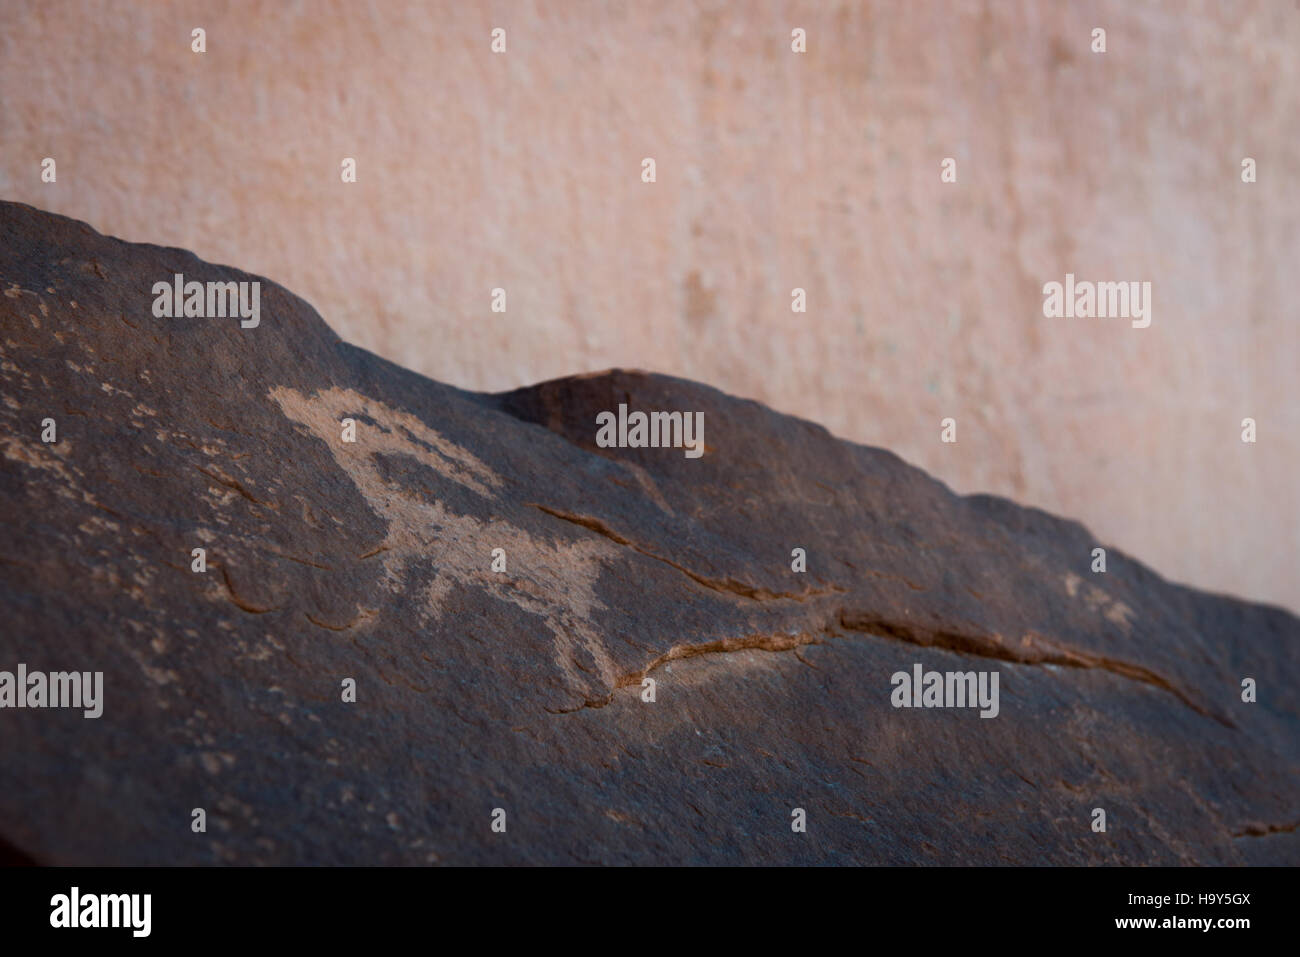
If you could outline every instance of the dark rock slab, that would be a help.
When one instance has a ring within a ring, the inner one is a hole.
[[[989,496],[961,497],[888,452],[838,441],[821,428],[689,381],[628,371],[570,378],[503,395],[476,395],[430,381],[340,341],[305,301],[263,279],[258,328],[230,319],[153,317],[154,282],[258,280],[176,249],[118,242],[72,220],[3,202],[0,220],[0,670],[103,671],[104,715],[93,720],[72,709],[0,709],[0,837],[6,860],[57,864],[284,863],[1298,863],[1300,810],[1300,621],[1284,611],[1178,587],[1111,547],[1104,576],[1089,571],[1095,540],[1081,525]],[[988,720],[972,709],[894,709],[890,675],[919,663],[927,670],[998,672],[1001,710]],[[704,412],[706,450],[597,448],[594,418],[622,402],[634,409]],[[1242,678],[1258,679],[1258,703],[1241,701]],[[807,573],[791,571],[793,548],[807,549]],[[191,571],[193,548],[206,548],[207,572]],[[356,679],[357,702],[340,700],[343,679]],[[192,809],[206,810],[207,832],[191,831]],[[791,830],[792,809],[806,810],[807,833]],[[57,421],[57,443],[40,440],[45,418]],[[342,442],[342,419],[356,420],[357,442]],[[493,808],[506,809],[506,833],[491,830]],[[641,700],[644,677],[656,680],[656,701]],[[507,572],[491,570],[495,548],[505,549]],[[1104,834],[1091,830],[1096,807],[1108,815]]]

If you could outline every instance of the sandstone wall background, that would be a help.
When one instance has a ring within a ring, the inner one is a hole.
[[[367,3],[4,3],[0,8],[0,195],[79,218],[124,239],[173,245],[274,278],[310,301],[344,338],[445,382],[494,391],[572,373],[623,365],[687,376],[822,423],[846,438],[889,448],[963,492],[988,491],[1074,517],[1175,580],[1300,608],[1299,340],[1294,284],[1300,259],[1300,10],[1295,2],[1243,3],[701,2]],[[1069,272],[1083,279],[1152,281],[1153,323],[1142,331],[1123,321],[1044,319],[1041,286]],[[958,444],[939,443],[942,417],[958,419]],[[790,29],[808,30],[808,54],[790,53]],[[1259,443],[1240,442],[1242,417],[1258,419]],[[342,157],[357,157],[358,183],[340,183]],[[492,27],[507,29],[508,53],[489,53]],[[939,182],[942,157],[957,158],[958,183]],[[790,313],[793,286],[808,290],[808,314]],[[58,183],[40,183],[42,157],[57,159]],[[490,289],[507,289],[508,313],[490,312]],[[1089,51],[1092,27],[1107,29],[1108,53]],[[643,156],[657,159],[658,183],[639,181]],[[208,53],[190,52],[192,27],[207,29]],[[1258,183],[1241,183],[1242,157],[1257,159]]]

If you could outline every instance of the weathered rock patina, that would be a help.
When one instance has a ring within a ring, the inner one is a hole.
[[[91,721],[71,710],[0,710],[0,858],[58,864],[371,863],[1297,863],[1300,780],[1300,622],[1285,611],[1175,586],[1113,548],[1104,575],[1089,570],[1094,539],[1081,525],[989,496],[960,496],[888,452],[839,441],[822,428],[692,382],[626,370],[574,377],[500,395],[472,394],[431,381],[342,342],[303,300],[261,279],[261,322],[153,316],[151,286],[176,274],[204,283],[258,280],[176,249],[118,242],[74,221],[5,202],[0,209],[0,667],[104,672],[103,716]],[[894,709],[890,675],[919,666],[927,671],[998,670],[1001,708],[991,721],[970,709]],[[620,406],[704,413],[706,444],[698,460],[670,448],[599,448],[595,417]],[[1259,681],[1258,703],[1241,701],[1242,678]],[[192,809],[207,811],[206,833],[191,831]],[[791,831],[793,809],[806,810],[807,833]],[[792,572],[792,549],[806,550],[807,572]],[[191,571],[193,548],[206,549],[206,572]],[[1092,809],[1106,809],[1107,831],[1092,831]],[[44,419],[56,420],[57,442],[41,442]],[[506,810],[506,833],[491,830],[493,809]],[[356,703],[341,700],[345,678],[356,680]],[[356,442],[341,441],[345,418],[356,422]]]

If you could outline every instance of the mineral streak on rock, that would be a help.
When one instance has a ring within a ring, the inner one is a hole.
[[[77,221],[0,203],[0,667],[104,672],[104,716],[90,721],[74,710],[0,709],[0,845],[4,860],[59,864],[364,863],[1300,863],[1299,621],[1284,611],[1175,586],[1112,548],[1104,576],[1088,568],[1095,541],[1081,525],[988,496],[961,497],[886,451],[839,442],[821,428],[691,382],[626,370],[575,377],[499,395],[470,394],[420,377],[340,341],[304,301],[263,279],[258,328],[230,319],[154,318],[149,289],[178,272],[201,283],[257,280],[179,250],[107,239]],[[619,407],[703,411],[709,430],[701,459],[670,449],[597,448],[595,415]],[[991,721],[968,709],[893,709],[890,676],[919,664],[926,670],[1000,672],[1001,710]],[[1241,701],[1241,678],[1259,681],[1258,703]],[[793,548],[807,550],[807,573],[790,570]],[[807,833],[791,831],[793,808],[807,810]],[[492,809],[507,810],[507,832],[491,831]],[[57,420],[57,442],[41,442],[44,418]],[[191,571],[191,551],[206,549],[207,571]],[[196,807],[207,810],[206,833],[189,828]],[[1106,809],[1107,831],[1092,831],[1092,809]],[[343,679],[356,679],[356,703],[341,700]],[[356,421],[356,443],[340,439],[345,418]],[[644,678],[656,680],[655,701],[642,700]],[[493,549],[505,550],[506,571],[493,571]]]

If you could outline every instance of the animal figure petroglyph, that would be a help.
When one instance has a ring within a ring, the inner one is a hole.
[[[445,505],[383,476],[377,455],[406,455],[442,476],[487,499],[498,499],[503,479],[469,451],[453,443],[414,416],[348,389],[332,387],[310,396],[282,386],[269,392],[286,416],[321,438],[369,505],[388,525],[386,538],[374,551],[382,553],[385,587],[396,593],[408,587],[407,569],[413,562],[433,565],[438,571],[426,594],[423,608],[429,620],[438,621],[448,595],[457,584],[479,589],[535,615],[554,635],[554,659],[571,689],[591,697],[605,696],[615,685],[616,669],[593,619],[605,607],[596,596],[594,586],[605,566],[625,559],[614,544],[595,538],[566,543],[541,542],[524,529],[499,518],[485,521],[449,510]],[[355,444],[340,441],[340,421],[348,416],[370,419]],[[491,551],[502,547],[510,557],[510,575],[491,572]]]

